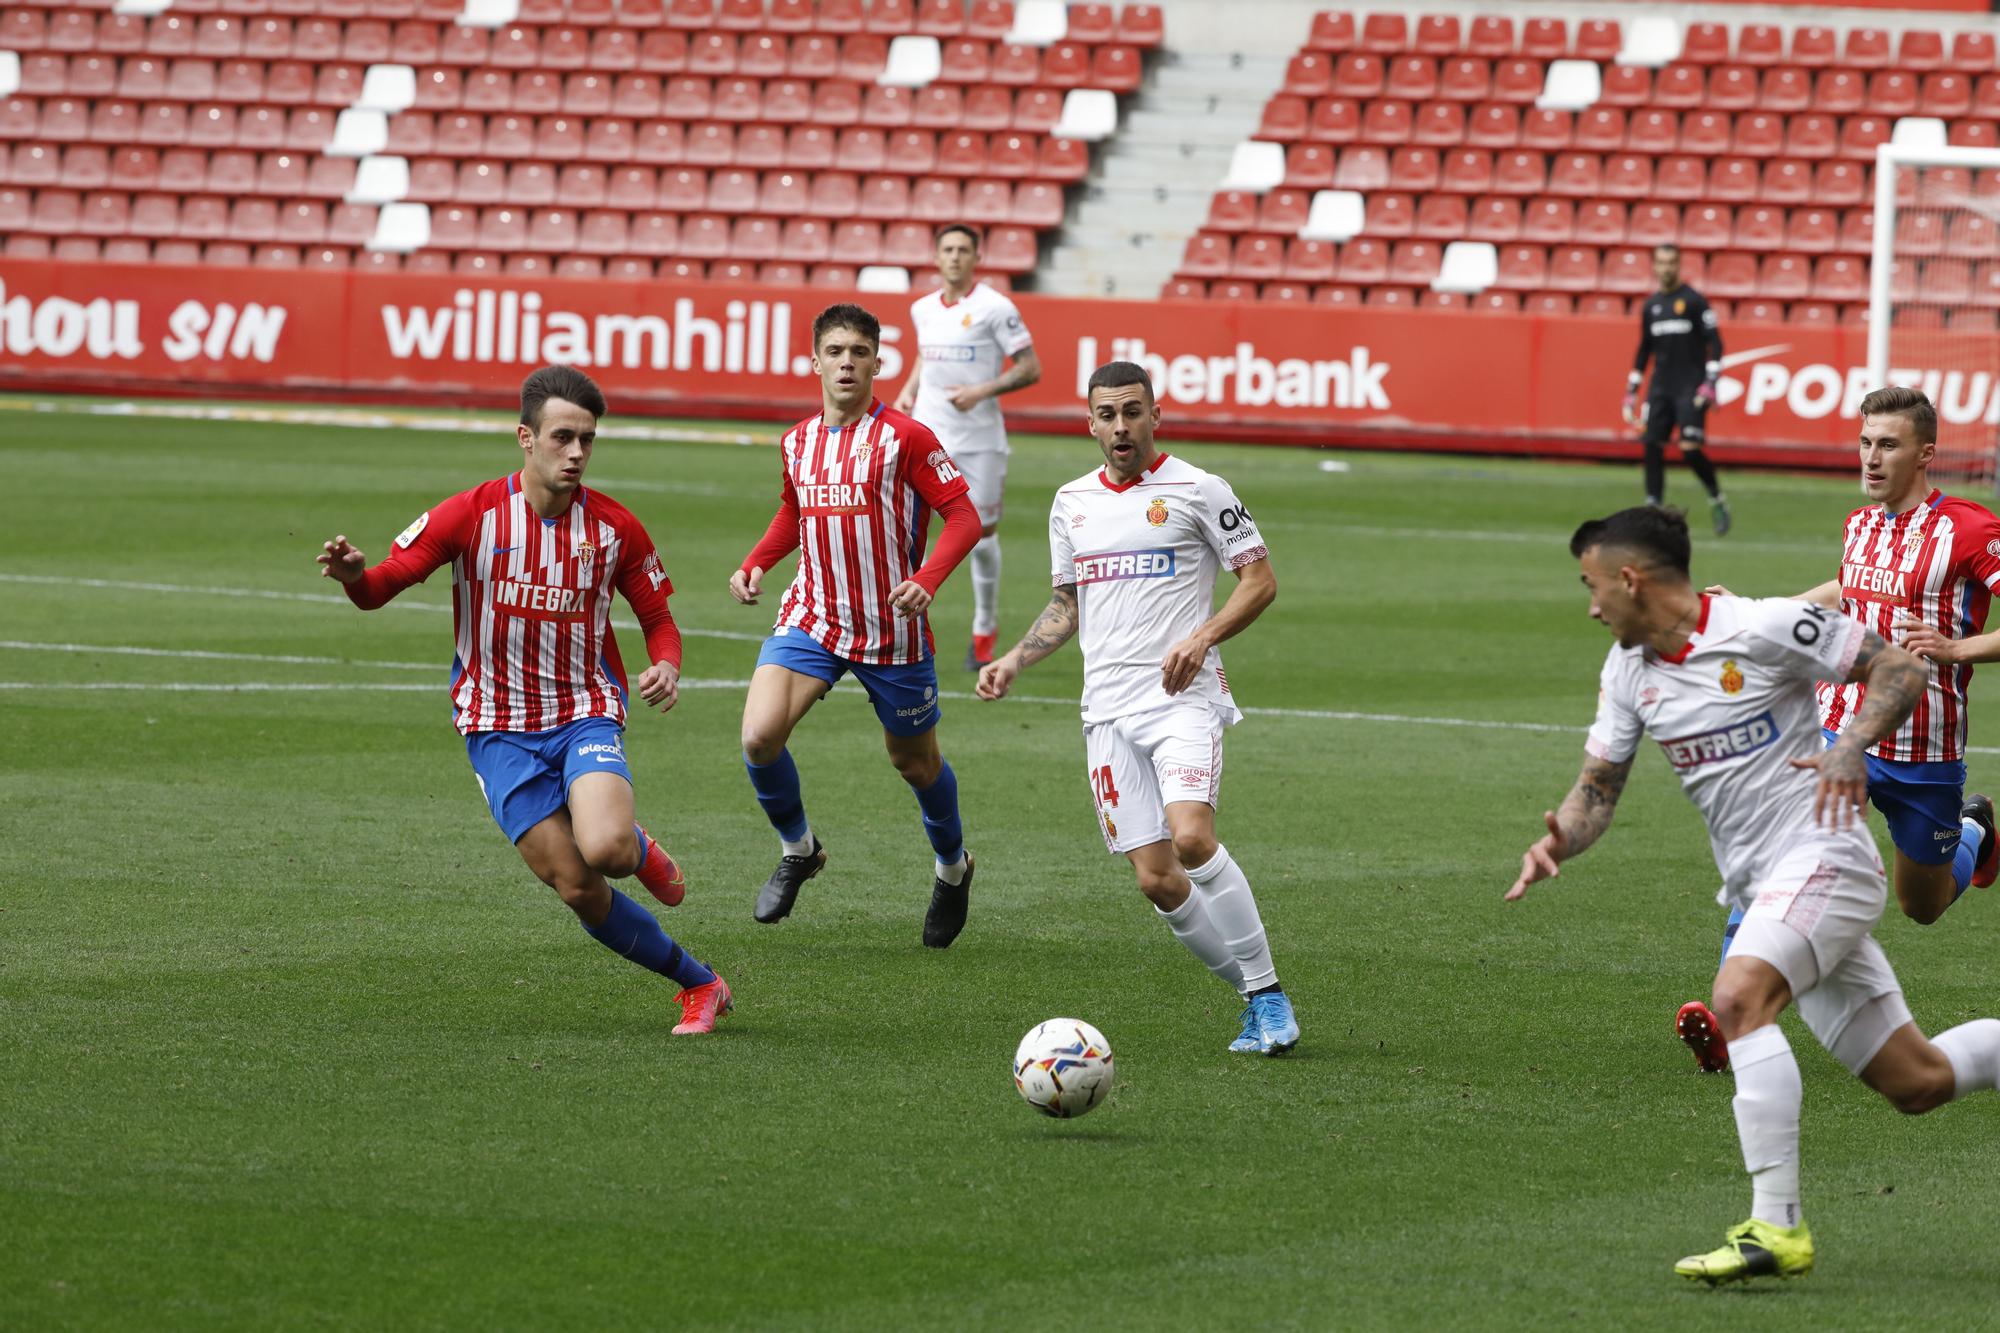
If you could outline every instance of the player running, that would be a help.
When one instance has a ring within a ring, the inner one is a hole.
[[[1736,1124],[1754,1195],[1750,1219],[1729,1230],[1720,1249],[1681,1259],[1675,1272],[1713,1285],[1761,1275],[1802,1276],[1813,1266],[1815,1249],[1800,1207],[1798,1147],[1802,1089],[1798,1065],[1776,1018],[1791,1002],[1823,1048],[1903,1113],[1916,1115],[2000,1081],[2000,1020],[1978,1019],[1927,1040],[1913,1022],[1890,964],[1870,933],[1887,899],[1884,871],[1861,813],[1867,790],[1866,749],[1895,733],[1924,695],[1926,672],[1916,659],[1854,620],[1815,605],[1784,599],[1754,600],[1697,593],[1688,576],[1690,543],[1684,518],[1674,511],[1642,506],[1581,525],[1570,542],[1590,594],[1590,614],[1613,632],[1582,771],[1559,810],[1543,815],[1548,832],[1525,852],[1509,901],[1591,846],[1605,832],[1633,766],[1642,733],[1652,733],[1707,825],[1726,900],[1748,910],[1733,949],[1714,982],[1712,1006],[1734,1054]],[[1856,714],[1830,748],[1817,737],[1814,687],[1821,678],[1866,685]]]
[[[1292,1049],[1301,1037],[1289,998],[1281,988],[1250,883],[1213,830],[1225,729],[1239,720],[1216,645],[1247,628],[1276,597],[1275,575],[1256,523],[1225,480],[1159,451],[1153,439],[1161,415],[1146,370],[1128,361],[1098,367],[1088,381],[1089,423],[1106,465],[1059,490],[1049,518],[1054,596],[1020,643],[981,671],[976,692],[985,700],[1003,698],[1017,675],[1080,633],[1085,673],[1082,706],[1088,776],[1108,850],[1125,855],[1136,871],[1139,888],[1187,949],[1245,1000],[1240,1032],[1229,1050],[1277,1055]],[[1210,612],[1219,567],[1229,568],[1239,581],[1221,608]]]
[[[1001,558],[997,529],[1001,517],[1009,447],[998,396],[1037,383],[1042,370],[1029,333],[1012,301],[977,278],[978,236],[968,225],[952,224],[936,233],[936,261],[944,286],[914,302],[910,310],[921,353],[895,401],[895,410],[911,413],[936,434],[964,475],[981,524],[981,538],[970,555],[975,614],[965,668],[974,671],[994,658]]]
[[[756,899],[755,920],[773,924],[790,914],[801,886],[826,864],[827,852],[809,826],[788,738],[808,710],[849,670],[863,683],[882,725],[891,762],[915,792],[936,860],[934,889],[922,931],[925,946],[947,948],[964,927],[974,862],[964,849],[955,775],[941,754],[935,732],[941,711],[930,630],[925,614],[940,585],[978,540],[979,520],[963,478],[930,429],[873,398],[873,381],[879,370],[880,324],[872,314],[857,305],[838,304],[821,311],[813,323],[813,365],[822,385],[822,411],[785,432],[780,444],[783,473],[780,506],[765,535],[729,579],[730,594],[742,604],[756,604],[765,572],[796,548],[800,555],[796,576],[782,598],[773,631],[760,652],[742,715],[742,747],[752,786],[783,847],[780,862]],[[945,518],[938,548],[922,560],[931,511]]]
[[[371,568],[343,534],[326,543],[317,561],[361,610],[377,609],[448,562],[452,568],[456,650],[450,688],[454,719],[493,817],[532,871],[556,892],[597,942],[680,985],[678,1035],[708,1033],[733,1004],[728,984],[666,935],[653,915],[606,881],[633,875],[668,907],[682,902],[682,870],[634,819],[634,790],[622,743],[628,685],[609,619],[614,588],[636,612],[650,662],[635,681],[642,701],[666,712],[676,703],[682,642],[666,603],[673,589],[650,537],[630,510],[582,484],[606,403],[596,384],[571,367],[537,369],[521,385],[520,471],[445,499],[402,531],[386,559]]]
[[[1641,307],[1640,338],[1622,407],[1626,425],[1640,427],[1639,392],[1649,357],[1655,362],[1643,423],[1644,473],[1647,504],[1662,504],[1665,491],[1664,446],[1677,427],[1683,455],[1710,497],[1711,515],[1716,536],[1726,535],[1733,521],[1714,468],[1705,455],[1705,414],[1715,402],[1722,346],[1715,313],[1701,294],[1680,281],[1680,247],[1671,244],[1654,247],[1653,266],[1659,289]]]
[[[1886,819],[1895,849],[1894,888],[1903,914],[1922,924],[1934,923],[1970,885],[1990,886],[2000,874],[2000,840],[1994,837],[1994,803],[1984,795],[1963,796],[1971,664],[2000,660],[2000,633],[1983,633],[1991,592],[2000,589],[2000,520],[1979,504],[1943,494],[1931,485],[1927,470],[1935,454],[1936,412],[1926,396],[1914,389],[1889,386],[1862,399],[1860,449],[1863,483],[1872,503],[1853,511],[1846,520],[1840,578],[1818,585],[1798,598],[1846,615],[1935,664],[1911,718],[1868,751],[1868,795]],[[1706,1073],[1726,1068],[1728,1056],[1707,1010],[1697,1001],[1682,1007],[1675,1025]],[[1823,682],[1818,687],[1819,717],[1829,745],[1852,723],[1862,703],[1861,686]],[[1743,914],[1739,908],[1731,914],[1722,945],[1725,958]]]

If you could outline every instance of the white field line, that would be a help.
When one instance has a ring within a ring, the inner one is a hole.
[[[0,573],[0,583],[74,587],[104,590],[160,592],[239,598],[344,605],[352,606],[346,595],[205,585],[181,585],[156,582]],[[701,629],[679,624],[683,636],[762,643],[767,634]],[[449,614],[451,606],[399,597],[387,604],[387,608]],[[614,617],[612,623],[616,628],[635,633],[640,630],[636,621]]]
[[[487,434],[512,433],[513,421],[502,416],[476,417],[374,409],[259,407],[128,402],[80,403],[57,400],[0,400],[0,410],[112,417],[152,418],[374,429],[390,428],[437,432]],[[762,432],[711,430],[651,426],[623,422],[601,428],[600,441],[681,442],[748,446],[776,444],[780,432],[773,430]]]
[[[250,682],[228,683],[180,682],[29,682],[0,680],[0,692],[62,691],[81,692],[232,693],[429,692],[441,688],[435,684],[359,682]],[[1340,721],[1380,724],[1584,735],[1587,727],[1558,724],[1336,710],[1242,707],[1244,714],[1285,719]],[[747,690],[749,680],[685,679],[679,683],[682,690]],[[1020,704],[1077,707],[1077,701],[1071,698],[1009,694],[1008,701]],[[941,698],[973,701],[977,696],[965,691],[940,690]],[[2000,747],[1967,746],[1967,754],[2000,755]],[[859,685],[847,681],[836,687],[843,692],[860,693]],[[435,669],[435,664],[422,664],[425,669]],[[412,667],[419,664],[382,664]]]

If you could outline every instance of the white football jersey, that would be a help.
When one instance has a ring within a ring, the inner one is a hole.
[[[1010,298],[978,282],[963,299],[947,305],[941,288],[913,302],[911,313],[922,359],[918,393],[912,416],[932,430],[953,457],[972,452],[1005,452],[1007,443],[999,398],[988,398],[962,413],[946,397],[951,388],[991,381],[1000,375],[1007,359],[1032,345],[1032,338]]]
[[[1177,697],[1164,693],[1161,666],[1168,650],[1211,617],[1216,576],[1221,567],[1235,570],[1269,555],[1254,521],[1225,480],[1163,453],[1152,468],[1130,483],[1113,483],[1102,468],[1065,486],[1056,495],[1049,520],[1053,584],[1076,584],[1080,618],[1079,639],[1085,662],[1083,721],[1096,723],[1179,703],[1207,701],[1230,725],[1240,720],[1217,649],[1211,648],[1192,684]]]
[[[1814,757],[1824,750],[1814,689],[1817,680],[1845,680],[1868,632],[1847,616],[1794,600],[1703,596],[1696,629],[1680,656],[1666,659],[1645,646],[1611,649],[1602,672],[1598,712],[1586,742],[1587,752],[1609,762],[1625,762],[1635,755],[1642,732],[1652,734],[1707,824],[1725,900],[1747,908],[1755,887],[1785,853],[1810,840],[1859,841],[1874,855],[1872,837],[1860,817],[1839,834],[1819,826],[1814,817],[1817,771],[1792,767],[1790,760]]]

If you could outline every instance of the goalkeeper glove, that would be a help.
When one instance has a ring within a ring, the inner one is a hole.
[[[1638,402],[1638,392],[1642,379],[1640,372],[1634,371],[1629,375],[1622,406],[1622,416],[1627,426],[1635,426],[1639,424]]]

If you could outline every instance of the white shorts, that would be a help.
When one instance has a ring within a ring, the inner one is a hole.
[[[1884,873],[1872,846],[1861,849],[1850,843],[1813,842],[1790,851],[1756,887],[1757,895],[1738,930],[1729,955],[1758,958],[1777,969],[1790,987],[1801,1018],[1823,1047],[1852,1073],[1859,1074],[1896,1030],[1912,1019],[1891,965],[1870,932],[1884,911],[1887,889]]]
[[[1199,802],[1215,807],[1222,773],[1224,721],[1205,703],[1198,706],[1171,706],[1085,726],[1088,777],[1108,850],[1120,854],[1171,838],[1165,808],[1174,802]]]
[[[967,481],[970,494],[983,526],[993,526],[1001,520],[1003,505],[1003,494],[1009,454],[1003,450],[981,450],[952,455],[953,462]]]

